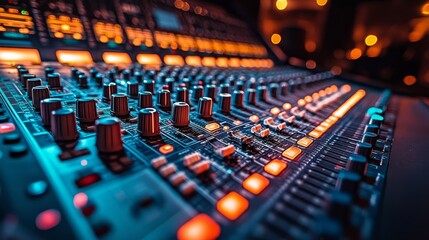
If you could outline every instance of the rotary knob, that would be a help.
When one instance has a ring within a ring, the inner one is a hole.
[[[61,99],[57,98],[45,98],[47,99],[43,99],[40,104],[40,111],[43,125],[48,126],[52,125],[51,124],[51,119],[52,111],[62,108]]]
[[[374,145],[375,144],[377,139],[377,135],[375,133],[367,132],[365,133],[364,134],[362,138],[362,142],[368,143],[372,145],[373,147]]]
[[[117,87],[116,83],[107,83],[103,85],[103,100],[106,101],[110,101],[112,94],[116,94],[117,92]]]
[[[169,90],[165,89],[162,89],[158,91],[157,96],[157,105],[162,109],[166,111],[169,111],[171,108],[171,94]]]
[[[244,91],[245,89],[245,83],[243,81],[239,81],[236,85],[235,90]]]
[[[106,153],[113,153],[121,151],[123,149],[123,145],[121,133],[121,127],[119,119],[115,117],[110,117],[106,118],[97,119],[95,123],[96,137],[96,146],[99,152]]]
[[[41,86],[42,84],[42,80],[39,78],[31,78],[27,80],[27,94],[29,99],[31,100],[32,98],[32,89],[37,86]]]
[[[188,104],[184,102],[177,102],[173,104],[172,117],[173,125],[177,127],[184,127],[189,125],[189,114],[190,108]]]
[[[103,74],[99,73],[97,73],[95,77],[95,82],[96,82],[98,86],[102,86],[103,84],[104,78]]]
[[[219,103],[218,103],[220,111],[224,113],[229,113],[231,108],[231,94],[227,93],[223,93],[219,94]]]
[[[60,75],[59,73],[54,73],[56,72],[49,74],[48,73],[47,78],[48,86],[52,89],[61,89],[62,87]]]
[[[87,88],[88,86],[88,79],[86,75],[82,74],[83,75],[79,75],[78,79],[78,83],[80,88]]]
[[[351,154],[347,160],[346,169],[350,171],[355,172],[361,175],[364,175],[366,171],[367,167],[367,160],[364,156],[356,154]]]
[[[286,96],[288,91],[288,84],[286,82],[282,82],[280,85],[280,93],[282,96]]]
[[[27,86],[27,80],[29,79],[36,78],[36,75],[32,74],[27,74],[29,73],[21,75],[21,82],[24,87],[25,91],[27,88],[26,88]]]
[[[138,82],[134,81],[128,81],[127,84],[127,93],[130,98],[137,98],[138,96],[139,91],[139,87]]]
[[[40,107],[40,101],[44,99],[49,98],[50,96],[49,88],[46,86],[37,86],[32,88],[32,102],[33,106],[37,111]]]
[[[369,122],[369,124],[376,125],[378,127],[380,127],[382,122],[384,121],[384,117],[380,115],[377,114],[373,114],[371,117],[371,118]]]
[[[189,103],[189,92],[187,88],[186,89],[185,85],[180,85],[178,89],[177,88],[177,93],[176,97],[177,95],[176,101],[179,102],[184,102]]]
[[[379,127],[377,125],[373,124],[367,124],[365,127],[364,132],[366,133],[368,132],[373,133],[377,135],[378,135],[379,131]]]
[[[248,104],[255,105],[256,103],[256,90],[251,88],[252,89],[247,89],[246,94],[246,101]]]
[[[223,93],[229,93],[230,91],[230,85],[226,83],[224,83],[220,85],[220,92]]]
[[[277,83],[272,83],[269,85],[269,89],[270,97],[274,98],[278,98],[279,86]]]
[[[127,82],[130,78],[130,72],[128,70],[124,70],[123,72],[122,70],[122,79],[126,80]]]
[[[371,158],[372,146],[370,143],[362,142],[358,142],[356,145],[355,149],[355,153],[363,156],[369,159]]]
[[[71,70],[71,78],[73,79],[77,79],[77,77],[78,69],[74,67],[72,67]]]
[[[96,105],[96,101],[94,99],[90,98],[85,98],[81,99],[76,100],[76,118],[82,123],[94,123],[95,121],[98,117]]]
[[[153,100],[152,93],[147,91],[144,91],[139,93],[138,102],[138,107],[139,109],[146,108],[152,108],[153,106]]]
[[[149,137],[158,136],[160,133],[159,114],[156,109],[152,108],[144,108],[139,111],[138,116],[138,126],[137,131],[144,137]]]
[[[45,78],[47,79],[49,74],[55,73],[54,72],[54,68],[52,67],[46,67],[45,70]]]
[[[111,97],[111,111],[112,115],[120,117],[128,116],[129,115],[128,100],[127,95],[126,95],[122,93],[116,93],[118,94],[113,94]]]
[[[192,101],[194,102],[198,102],[201,97],[203,97],[204,91],[203,87],[198,85],[199,86],[194,86],[193,88],[192,97]]]
[[[143,89],[144,91],[148,91],[152,93],[153,95],[155,91],[155,81],[153,80],[147,79],[143,81]]]
[[[61,108],[51,112],[51,131],[55,141],[72,141],[76,140],[79,136],[76,124],[75,115],[72,109],[66,108]]]
[[[18,71],[18,80],[22,82],[22,77],[24,74],[28,74],[29,73],[28,69],[24,68],[19,68]]]
[[[203,97],[199,99],[198,106],[198,113],[201,118],[206,118],[204,119],[211,118],[212,114],[212,112],[213,102],[211,98],[207,97]]]
[[[143,81],[143,74],[142,76],[141,72],[137,71],[139,72],[135,72],[134,75],[135,80],[140,83]]]
[[[166,83],[167,85],[169,90],[173,91],[174,90],[175,82],[174,78],[168,78],[166,79]]]
[[[239,90],[235,90],[233,94],[233,106],[238,108],[242,108],[243,107],[244,93],[244,92]]]
[[[115,71],[112,71],[112,70],[107,73],[107,78],[108,78],[110,82],[115,82],[116,80],[116,75]]]
[[[89,72],[90,76],[91,79],[95,79],[98,73],[98,72],[95,68],[91,68]]]
[[[267,87],[265,86],[259,86],[257,89],[257,99],[260,101],[265,102],[267,98]]]
[[[352,172],[344,170],[340,170],[336,183],[336,189],[350,194],[353,196],[357,195],[361,177],[359,174]]]
[[[209,84],[211,85],[206,85],[205,90],[205,94],[203,94],[207,97],[211,98],[214,101],[212,102],[216,102],[216,87],[217,86]]]

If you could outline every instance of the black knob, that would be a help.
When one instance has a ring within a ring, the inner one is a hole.
[[[74,67],[72,67],[71,70],[71,78],[73,79],[77,79],[77,77],[78,69]]]
[[[378,135],[379,131],[379,127],[377,125],[371,124],[367,124],[365,127],[364,132],[370,132],[375,134]]]
[[[138,116],[138,127],[137,129],[141,136],[145,137],[149,137],[158,136],[160,133],[159,114],[156,109],[152,108],[144,108],[139,111]]]
[[[47,79],[49,74],[55,73],[54,72],[54,68],[52,67],[46,67],[45,70],[45,79]]]
[[[48,126],[52,125],[51,124],[51,116],[52,111],[62,108],[61,99],[57,98],[47,98],[42,100],[41,99],[40,107],[40,111],[43,125]]]
[[[356,154],[351,154],[347,160],[346,169],[350,171],[355,172],[361,175],[364,175],[366,171],[367,167],[367,160],[364,156]]]
[[[189,103],[189,92],[187,88],[183,85],[181,84],[177,89],[176,101],[179,102],[184,102]]]
[[[250,78],[248,82],[248,86],[247,88],[251,89],[255,89],[257,85],[256,83],[256,79],[252,77],[253,78]]]
[[[226,83],[224,83],[220,85],[220,92],[223,93],[230,93],[230,85]]]
[[[194,102],[198,102],[201,97],[203,97],[204,91],[203,87],[198,85],[199,86],[194,86],[193,88],[192,97],[192,101]]]
[[[19,68],[18,71],[18,79],[22,84],[22,77],[24,74],[28,74],[29,73],[28,69],[24,68]]]
[[[184,102],[177,102],[173,104],[172,115],[172,121],[174,126],[179,127],[184,127],[189,125],[189,114],[190,108],[188,104]]]
[[[123,72],[122,70],[122,79],[126,80],[127,82],[130,78],[130,72],[128,70],[124,70]]]
[[[76,102],[76,118],[82,123],[94,123],[95,121],[98,117],[97,109],[95,100],[91,98],[83,98],[81,99],[77,99]]]
[[[222,93],[220,94],[219,95],[219,101],[218,106],[219,104],[219,110],[224,113],[229,113],[231,108],[231,94],[227,93]]]
[[[32,88],[32,102],[33,106],[37,111],[40,107],[40,101],[44,99],[49,98],[50,96],[49,88],[46,86],[37,86]]]
[[[174,78],[168,78],[166,79],[166,83],[168,87],[168,88],[172,93],[174,89],[175,82]]]
[[[117,92],[117,87],[116,83],[107,83],[103,85],[103,100],[106,101],[110,101],[111,97],[112,94],[116,94]]]
[[[82,74],[83,75],[79,75],[78,79],[78,83],[80,88],[87,88],[88,86],[88,79],[86,75]]]
[[[158,91],[157,96],[157,105],[162,109],[166,111],[169,111],[171,108],[171,94],[169,90],[165,89],[162,89]]]
[[[31,79],[27,79],[27,94],[29,99],[31,100],[32,98],[32,89],[37,86],[41,86],[42,84],[42,80],[39,78],[29,78]]]
[[[350,194],[353,196],[356,196],[358,192],[359,185],[361,178],[359,174],[352,172],[344,170],[340,170],[337,180],[336,185],[336,189]]]
[[[60,74],[55,72],[47,75],[47,79],[48,85],[50,89],[61,89],[62,87]]]
[[[257,99],[260,101],[265,102],[267,98],[267,87],[265,86],[259,86],[257,89]]]
[[[97,119],[95,123],[96,135],[96,145],[99,152],[106,153],[113,153],[121,151],[123,149],[123,145],[121,133],[121,127],[119,119],[115,117],[110,117],[106,118]]]
[[[244,92],[239,90],[235,90],[233,94],[233,106],[238,108],[242,108],[243,106],[244,96]]]
[[[115,71],[111,71],[113,70],[109,71],[107,74],[107,77],[110,82],[115,82],[116,80],[116,75]]]
[[[155,82],[154,80],[146,79],[143,82],[143,89],[144,91],[148,91],[152,93],[153,95],[155,91]]]
[[[370,119],[369,124],[375,125],[379,127],[380,127],[382,122],[384,121],[384,117],[380,115],[376,114],[373,114]]]
[[[204,96],[205,94],[205,96],[211,98],[215,103],[216,101],[216,86],[211,84],[210,85],[206,85],[205,90]]]
[[[135,72],[134,75],[135,80],[140,83],[143,81],[143,74],[142,76],[141,72],[137,71],[139,72]]]
[[[212,112],[213,102],[211,98],[207,97],[203,97],[199,99],[198,106],[198,113],[201,118],[211,118],[212,114]]]
[[[245,83],[243,81],[239,81],[236,85],[235,90],[244,91],[245,89]]]
[[[284,82],[283,81],[280,85],[280,94],[283,96],[287,96],[288,88],[288,83]]]
[[[371,157],[372,145],[368,143],[364,142],[358,142],[356,145],[355,149],[355,153],[363,156],[367,158],[365,159],[370,159]]]
[[[144,108],[152,108],[153,106],[153,98],[152,93],[148,92],[149,91],[139,92],[138,103],[138,107],[139,109]]]
[[[66,108],[61,108],[51,112],[51,131],[55,141],[71,141],[76,140],[79,136],[76,125],[75,115],[72,109]]]
[[[30,74],[26,73],[28,74],[23,74],[21,77],[21,82],[24,87],[25,91],[27,88],[26,88],[27,86],[27,80],[29,79],[36,78],[36,75],[32,74]]]
[[[112,115],[120,117],[128,116],[129,114],[128,102],[128,98],[126,94],[120,93],[116,93],[118,94],[113,94],[111,98],[111,111]]]
[[[329,194],[327,194],[327,211],[330,217],[337,219],[341,222],[346,223],[348,223],[351,209],[352,202],[352,198],[350,194],[340,191],[333,191]]]
[[[365,142],[371,144],[373,147],[374,145],[375,144],[377,139],[377,135],[375,133],[367,132],[365,133],[364,134],[362,138],[362,142]]]
[[[272,83],[269,85],[269,89],[270,97],[274,98],[278,98],[279,86],[277,83]]]
[[[139,90],[139,86],[137,81],[128,81],[127,84],[127,93],[130,98],[137,98],[138,96]]]
[[[290,80],[288,83],[288,92],[293,93],[296,87],[295,85],[295,81],[294,80]]]
[[[246,94],[246,103],[253,105],[257,104],[256,103],[256,90],[251,88],[249,89],[247,89]]]
[[[95,77],[95,82],[96,82],[98,86],[102,86],[104,81],[104,77],[103,74],[99,73],[97,73]]]
[[[90,76],[91,79],[95,79],[97,77],[98,73],[98,72],[95,68],[91,68],[89,72]]]

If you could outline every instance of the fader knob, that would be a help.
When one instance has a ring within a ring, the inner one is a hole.
[[[134,81],[128,81],[127,84],[127,93],[130,98],[137,98],[138,96],[139,91],[139,87],[138,82]]]
[[[213,102],[211,98],[207,97],[203,97],[199,99],[198,106],[198,113],[201,118],[211,118],[212,114],[212,112]]]
[[[244,91],[245,89],[245,85],[243,81],[239,81],[236,85],[235,90]]]
[[[166,79],[166,83],[168,87],[168,89],[172,92],[173,92],[175,84],[175,82],[174,78],[168,78]]]
[[[351,154],[347,160],[346,169],[350,171],[355,172],[361,175],[364,175],[366,171],[367,167],[367,160],[364,156],[356,154]]]
[[[37,86],[41,86],[42,84],[42,80],[39,78],[31,78],[27,80],[27,94],[29,99],[31,100],[32,98],[32,89]]]
[[[123,145],[121,133],[121,127],[119,119],[115,117],[110,117],[106,118],[97,119],[95,123],[96,135],[96,145],[99,152],[106,153],[112,153],[121,151],[123,149]]]
[[[116,93],[118,94],[113,94],[111,97],[111,111],[112,115],[120,117],[128,116],[129,115],[128,100],[128,96],[122,93]]]
[[[194,86],[193,88],[192,97],[192,101],[194,102],[198,102],[201,97],[203,97],[204,91],[203,87],[201,86]]]
[[[50,89],[61,89],[62,85],[61,82],[61,78],[59,73],[54,73],[56,72],[47,75],[47,79],[48,85]]]
[[[148,91],[152,93],[153,95],[155,91],[155,81],[153,80],[147,79],[143,81],[143,89],[144,91]]]
[[[340,221],[341,222],[347,223],[350,215],[350,210],[352,203],[352,199],[351,195],[342,191],[333,191],[329,194],[327,194],[327,211],[330,217],[331,217]]]
[[[189,92],[187,88],[183,85],[181,86],[179,86],[177,90],[177,94],[176,97],[177,95],[176,101],[179,102],[184,102],[189,103]]]
[[[90,98],[84,98],[76,100],[76,118],[82,123],[94,123],[98,116],[96,105],[96,101],[94,99]]]
[[[288,91],[288,83],[284,82],[283,81],[280,85],[280,93],[282,96],[286,96]]]
[[[137,129],[141,136],[145,137],[149,137],[158,136],[160,133],[159,114],[156,109],[152,108],[144,108],[139,111],[138,116],[138,125]]]
[[[177,102],[173,104],[172,115],[172,117],[173,125],[177,127],[184,127],[189,125],[189,114],[190,108],[188,104],[184,102]]]
[[[216,86],[214,85],[206,85],[205,90],[204,96],[205,94],[205,96],[210,98],[214,101],[212,102],[216,102]]]
[[[153,106],[153,97],[151,92],[145,91],[139,93],[138,102],[138,107],[139,109],[146,108],[152,108]]]
[[[256,90],[251,88],[249,89],[247,89],[246,94],[246,103],[253,105],[257,104],[256,103]]]
[[[238,108],[242,108],[243,107],[244,93],[244,92],[239,90],[235,90],[233,94],[233,106]]]
[[[219,94],[219,103],[218,103],[220,111],[224,113],[229,113],[231,108],[231,94],[227,93],[223,93]]]
[[[43,125],[48,126],[52,125],[51,124],[51,115],[52,111],[62,108],[61,99],[57,98],[48,98],[41,100],[40,107],[40,112],[42,120]]]
[[[265,102],[267,98],[267,87],[265,86],[259,86],[257,89],[257,99],[260,101]]]
[[[18,79],[21,83],[23,81],[21,80],[23,75],[26,74],[30,73],[29,72],[28,69],[24,68],[19,68],[18,71]]]
[[[158,91],[157,96],[157,105],[162,109],[166,111],[169,111],[171,108],[171,94],[169,90],[165,89],[162,89]]]
[[[380,115],[376,114],[373,114],[370,119],[369,124],[375,125],[379,127],[380,127],[382,122],[384,121],[384,117]]]
[[[365,142],[371,144],[373,147],[374,145],[375,144],[377,139],[377,135],[375,133],[367,132],[365,133],[364,134],[362,138],[362,142]]]
[[[355,151],[353,151],[357,154],[361,155],[367,158],[368,159],[370,159],[371,156],[372,146],[371,144],[364,142],[359,142],[356,144]]]
[[[106,101],[110,101],[111,97],[112,94],[116,94],[117,92],[117,87],[116,83],[107,83],[103,85],[103,100]]]
[[[378,135],[379,131],[379,127],[377,125],[373,124],[367,124],[365,127],[364,132],[370,132],[375,134]]]
[[[32,88],[32,102],[33,106],[37,111],[40,107],[40,101],[44,99],[49,98],[50,96],[49,88],[46,86],[37,86]]]
[[[336,183],[336,189],[350,194],[353,196],[356,196],[358,192],[359,185],[361,178],[361,176],[357,173],[344,170],[340,170]]]
[[[225,83],[224,83],[220,85],[220,92],[223,93],[229,93],[230,91],[230,85]]]
[[[277,83],[272,83],[269,85],[269,89],[270,97],[274,98],[278,98],[279,86]]]
[[[66,108],[63,108],[52,111],[51,116],[51,131],[55,141],[71,141],[76,140],[79,136],[76,125],[75,115],[72,109]]]
[[[27,88],[26,89],[27,84],[27,80],[32,78],[36,78],[36,75],[32,74],[30,74],[26,73],[28,74],[23,74],[21,77],[21,82],[24,87],[25,91]]]

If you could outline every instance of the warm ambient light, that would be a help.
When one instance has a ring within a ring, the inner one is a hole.
[[[152,66],[156,66],[161,65],[161,60],[159,56],[160,55],[154,54],[138,54],[137,56],[137,60],[139,64]]]
[[[93,60],[91,54],[87,51],[66,50],[57,50],[56,53],[57,58],[60,63],[65,64],[79,65],[92,64]]]
[[[327,4],[328,0],[316,0],[317,5],[321,6],[325,6]]]
[[[166,65],[179,66],[183,66],[184,64],[184,60],[182,56],[176,55],[168,55],[164,56],[164,62]]]
[[[349,58],[352,60],[355,60],[361,57],[362,53],[362,52],[359,48],[355,48],[351,50],[349,54]]]
[[[281,36],[279,34],[275,33],[273,34],[272,34],[271,38],[271,42],[274,44],[279,44],[281,41]]]
[[[103,61],[107,64],[131,64],[132,62],[130,57],[127,53],[117,52],[106,52],[102,54]]]
[[[0,63],[8,64],[13,65],[18,63],[23,64],[23,63],[40,64],[41,61],[39,53],[36,49],[13,48],[0,48]]]
[[[416,83],[416,79],[415,77],[411,75],[408,75],[404,77],[403,80],[404,84],[408,86],[410,86]]]
[[[424,15],[429,15],[429,3],[427,3],[423,5],[421,9],[421,13]]]
[[[201,57],[197,56],[187,56],[185,59],[186,64],[192,66],[201,66]]]
[[[365,44],[368,46],[372,46],[376,44],[378,40],[377,36],[373,35],[368,35],[365,39]]]
[[[276,7],[278,10],[282,10],[286,9],[287,5],[288,5],[288,1],[286,0],[277,0],[276,3]]]

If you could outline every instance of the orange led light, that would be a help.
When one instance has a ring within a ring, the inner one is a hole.
[[[137,60],[139,64],[146,65],[157,66],[161,65],[161,60],[159,56],[160,55],[154,54],[138,54],[137,56]]]
[[[292,146],[290,147],[284,151],[283,150],[282,156],[288,158],[288,159],[293,160],[300,154],[301,154],[302,150],[296,147]]]
[[[255,123],[259,121],[259,117],[257,115],[253,115],[249,117],[249,119],[250,121]]]
[[[275,107],[271,109],[270,112],[271,114],[275,115],[279,114],[281,110],[277,107]]]
[[[314,131],[311,131],[308,135],[315,138],[320,138],[320,137],[322,134],[322,132],[316,130],[312,130]]]
[[[303,147],[307,147],[311,145],[313,142],[313,140],[309,138],[305,137],[301,138],[297,143],[299,145]]]
[[[41,60],[39,53],[37,49],[12,48],[0,48],[0,63],[9,64],[13,65],[18,63],[22,64],[27,63],[36,64],[40,64]]]
[[[202,65],[208,67],[215,67],[216,65],[216,59],[213,57],[203,57],[202,61]]]
[[[102,56],[104,62],[108,64],[131,64],[132,62],[130,57],[127,53],[119,52],[104,52]]]
[[[278,159],[274,159],[264,166],[264,171],[274,176],[278,176],[283,170],[287,168],[287,162]]]
[[[356,92],[348,99],[332,114],[334,117],[341,118],[355,105],[366,95],[366,91],[361,89],[360,89]]]
[[[230,192],[219,200],[216,205],[217,210],[224,216],[230,220],[234,220],[241,216],[246,210],[247,209],[249,204],[247,199],[242,196],[236,192]]]
[[[174,148],[173,146],[169,144],[164,144],[166,145],[161,146],[159,149],[160,152],[165,155],[170,153],[173,152]]]
[[[282,107],[283,107],[284,111],[285,109],[286,111],[291,109],[292,107],[293,106],[289,103],[284,103]]]
[[[216,66],[221,67],[228,67],[228,59],[224,57],[220,57],[216,59]]]
[[[177,233],[177,238],[180,240],[200,240],[205,239],[209,240],[218,238],[221,232],[221,229],[217,222],[215,221],[209,216],[205,214],[199,214],[188,221],[180,227]]]
[[[183,57],[178,55],[168,55],[164,56],[164,62],[166,65],[179,66],[183,66],[185,62],[184,61]]]
[[[214,122],[215,123],[210,123],[205,126],[206,129],[210,131],[214,131],[219,129],[220,127],[220,125],[218,123]]]
[[[93,63],[93,60],[91,54],[87,51],[65,50],[57,50],[56,53],[57,58],[60,63],[65,64],[82,65],[89,64]]]
[[[297,102],[298,106],[303,107],[306,103],[307,102],[303,99],[299,99]]]
[[[231,67],[240,67],[240,62],[239,58],[230,58],[229,61],[228,65]]]
[[[310,103],[312,101],[312,97],[310,96],[305,96],[304,100],[308,103]]]
[[[199,66],[203,65],[201,63],[201,57],[197,56],[187,56],[185,59],[186,64],[192,66]]]
[[[242,186],[248,191],[256,195],[260,194],[269,184],[270,182],[268,179],[261,175],[257,173],[254,173],[251,175],[243,181]]]

